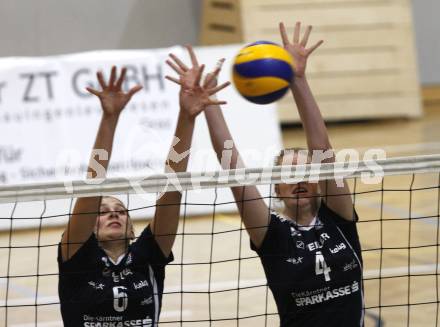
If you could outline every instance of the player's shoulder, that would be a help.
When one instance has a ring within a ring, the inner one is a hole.
[[[271,210],[270,214],[272,222],[284,224],[288,225],[290,221],[290,219],[284,216],[280,213],[274,210]]]
[[[324,201],[321,201],[319,205],[317,216],[323,221],[326,222],[326,221],[331,219],[336,218],[342,219],[341,217],[330,208],[328,207]]]
[[[60,268],[77,267],[86,267],[92,265],[97,261],[99,261],[101,256],[100,249],[98,242],[94,233],[93,232],[90,236],[72,256],[68,260],[63,259],[62,254],[62,244],[60,241],[58,244],[58,250],[57,259],[60,270],[64,270]]]
[[[276,219],[277,219],[282,222],[284,222],[288,220],[288,218],[284,217],[282,214],[275,210],[271,210],[270,213],[271,218]]]
[[[280,232],[285,231],[283,232],[290,233],[291,228],[292,224],[292,220],[291,219],[276,211],[271,211],[271,215],[270,219],[269,226],[268,226],[270,230],[276,230]]]
[[[318,211],[318,216],[324,223],[328,223],[329,222],[334,223],[337,225],[355,225],[358,220],[358,217],[356,211],[352,211],[354,216],[353,220],[348,220],[344,218],[338,213],[336,212],[331,208],[323,201],[321,201]]]

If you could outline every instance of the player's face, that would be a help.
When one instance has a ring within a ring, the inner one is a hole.
[[[294,184],[277,184],[277,196],[281,198],[287,208],[294,210],[309,207],[313,209],[316,199],[318,195],[318,183],[301,182]],[[282,165],[296,165],[300,163],[305,163],[305,160],[299,160],[298,155],[296,154],[291,153],[283,155]]]
[[[123,204],[118,199],[110,197],[104,197],[101,202],[100,213],[97,220],[96,233],[99,241],[115,240],[131,238],[132,230],[131,222],[130,221],[127,210]]]

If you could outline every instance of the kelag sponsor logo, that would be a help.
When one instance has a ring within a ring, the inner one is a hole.
[[[334,254],[335,254],[342,250],[346,249],[346,245],[343,243],[338,244],[340,245],[335,246],[335,248],[331,249],[330,250],[331,253]]]

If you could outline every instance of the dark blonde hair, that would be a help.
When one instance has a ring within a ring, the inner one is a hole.
[[[297,152],[309,151],[305,148],[301,147],[293,147],[291,148],[287,148],[280,150],[279,154],[274,158],[274,166],[280,166],[285,155],[299,153]],[[307,155],[309,156],[308,152]]]

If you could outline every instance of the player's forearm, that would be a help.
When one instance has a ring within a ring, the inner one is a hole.
[[[105,178],[112,150],[114,136],[118,120],[118,116],[109,116],[104,114],[101,120],[93,148],[88,168],[87,178],[91,179],[96,178]],[[100,197],[90,197],[88,198],[79,198],[74,207],[73,214],[88,212],[99,212]],[[94,223],[93,214],[90,218],[89,227],[93,229]]]
[[[221,164],[223,169],[230,169],[243,168],[244,164],[236,147],[222,112],[220,106],[211,106],[205,109],[205,115],[207,122],[210,135],[210,138],[218,159]],[[230,158],[223,158],[224,150],[230,151]],[[229,148],[225,149],[225,142],[227,142],[228,147]]]
[[[101,200],[100,197],[78,198],[75,204],[70,221],[62,237],[62,256],[64,260],[69,259],[81,246],[87,239],[93,231]],[[103,115],[98,130],[88,167],[87,178],[105,178],[106,172],[111,154],[114,135],[118,121],[118,117]]]
[[[195,117],[189,117],[180,111],[175,131],[174,137],[177,142],[172,145],[167,157],[166,166],[169,171],[174,172],[185,172],[187,169],[190,153],[195,122]]]
[[[165,173],[172,173],[185,172],[187,169],[190,153],[195,122],[195,117],[190,117],[186,115],[181,111],[180,111],[174,135],[174,140],[170,148],[165,165]],[[167,192],[158,202],[158,204],[175,204],[180,203],[181,197],[181,192]]]
[[[306,135],[309,150],[326,150],[331,148],[327,130],[318,105],[313,95],[307,80],[305,76],[301,78],[296,78],[291,88],[298,110]]]
[[[88,169],[87,178],[104,178],[108,167],[112,151],[113,143],[115,132],[119,117],[117,116],[113,116],[103,115],[100,123],[89,163]]]
[[[114,136],[118,120],[118,117],[103,115],[98,130],[94,145],[92,151],[87,173],[87,178],[91,179],[96,178],[105,178],[109,162],[111,155]],[[88,198],[79,198],[75,205],[73,212],[75,218],[75,214],[89,212],[99,212],[100,197],[90,197]],[[89,228],[93,229],[94,223],[94,215],[90,216],[85,215],[91,219],[89,219]]]
[[[157,206],[155,216],[151,224],[151,229],[161,249],[165,256],[169,255],[174,242],[175,236],[177,229],[180,212],[180,205],[182,194],[178,191],[171,191],[164,194],[157,202]],[[183,172],[187,170],[191,145],[195,122],[195,117],[189,117],[180,111],[172,145],[168,154],[165,171],[168,173],[173,172]]]
[[[112,150],[114,136],[118,120],[118,116],[113,116],[103,115],[100,123],[94,145],[92,151],[87,173],[87,179],[101,178],[105,178]],[[73,214],[94,211],[98,212],[100,203],[100,197],[91,197],[87,198],[79,198],[74,208]]]
[[[239,186],[231,188],[243,222],[247,229],[253,243],[259,247],[266,234],[267,228],[268,209],[259,192],[256,186]],[[234,143],[232,149],[228,149],[231,153],[230,165],[227,158],[222,158],[223,154],[225,141],[233,141],[232,137],[221,110],[220,106],[211,106],[205,109],[205,114],[207,121],[211,139],[214,149],[221,164],[223,169],[227,169],[244,168],[244,164],[242,161],[238,151]]]

